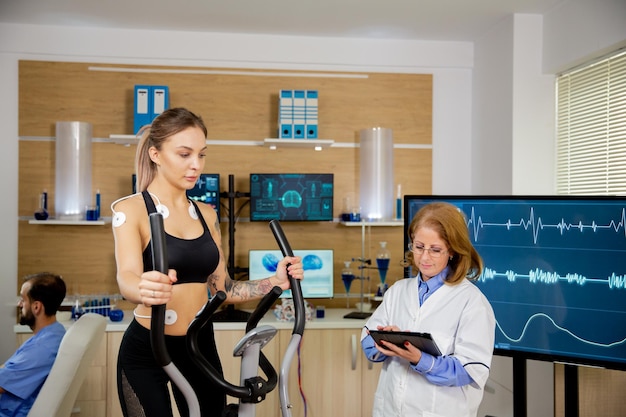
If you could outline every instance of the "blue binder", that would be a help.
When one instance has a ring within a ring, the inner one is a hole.
[[[154,119],[165,110],[169,108],[169,88],[165,86],[135,85],[134,92],[135,103],[134,106],[134,134],[137,134],[143,126],[151,124]]]

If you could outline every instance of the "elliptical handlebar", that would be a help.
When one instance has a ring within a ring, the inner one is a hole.
[[[186,341],[188,350],[193,361],[199,366],[201,370],[208,378],[228,395],[246,401],[253,402],[257,398],[259,393],[254,391],[249,385],[241,386],[232,384],[224,379],[220,374],[206,359],[199,348],[198,341],[199,332],[206,326],[215,312],[226,299],[226,294],[222,291],[218,291],[215,295],[196,316],[190,325],[188,329]],[[250,317],[246,328],[246,332],[255,327],[258,322],[267,312],[283,292],[279,287],[273,287],[271,291],[263,297]],[[260,352],[259,365],[267,378],[263,388],[264,394],[274,389],[277,384],[277,373],[269,361],[262,352]]]
[[[227,297],[224,292],[218,291],[196,316],[188,328],[186,340],[189,353],[202,372],[228,395],[238,398],[243,402],[253,403],[261,401],[265,395],[276,387],[278,378],[276,371],[263,353],[259,351],[258,364],[269,380],[264,381],[259,377],[244,381],[245,386],[237,386],[226,381],[201,353],[198,343],[198,333],[210,321],[211,317]],[[171,361],[165,343],[165,305],[154,305],[152,309],[150,340],[156,362],[162,366],[171,379],[182,392],[188,405],[190,417],[200,417],[200,406],[196,395],[192,387]],[[303,333],[305,325],[305,315],[304,302],[300,282],[288,274],[295,310],[295,321],[291,339],[286,351],[280,372],[280,403],[283,417],[291,416],[289,400],[287,390],[288,370]],[[160,213],[151,213],[149,217],[151,234],[153,265],[157,271],[168,274],[168,266],[163,217]],[[253,330],[283,292],[279,287],[273,287],[271,291],[263,297],[250,317],[246,326],[247,333]],[[284,256],[294,255],[278,221],[272,220],[269,225]]]
[[[280,370],[279,383],[279,393],[282,417],[292,417],[291,411],[292,405],[289,400],[288,385],[289,369],[292,361],[295,356],[301,341],[305,327],[306,317],[304,301],[300,281],[289,275],[289,280],[294,304],[295,314],[295,320],[291,338],[284,355]],[[294,256],[291,248],[284,234],[280,223],[276,220],[271,220],[269,225],[280,248],[284,256]]]
[[[249,318],[246,325],[246,332],[247,332],[256,327],[259,322],[272,307],[275,301],[279,298],[283,291],[280,287],[274,286],[272,290],[261,299]]]
[[[165,304],[152,306],[151,323],[151,346],[156,361],[162,368],[172,362],[171,361],[165,345],[164,331],[166,306]],[[161,213],[153,213],[149,216],[151,232],[152,258],[154,269],[164,274],[168,274],[168,269],[167,250],[164,236],[163,235],[163,219]]]
[[[200,417],[201,415],[199,402],[192,387],[182,374],[172,362],[167,350],[165,342],[165,322],[166,304],[152,306],[150,336],[151,345],[154,357],[157,363],[163,368],[170,378],[177,386],[183,394],[187,403],[189,410],[189,417]],[[149,214],[151,236],[152,256],[153,265],[154,269],[166,275],[169,269],[165,236],[162,214],[157,212]]]
[[[292,334],[297,334],[302,335],[304,331],[306,319],[304,300],[300,281],[288,275],[295,309],[295,321]],[[285,236],[280,223],[276,220],[270,220],[269,226],[273,233],[279,247],[284,256],[294,257],[294,254]]]

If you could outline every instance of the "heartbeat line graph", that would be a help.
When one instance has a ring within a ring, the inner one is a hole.
[[[581,233],[587,229],[597,232],[599,230],[611,230],[616,233],[620,233],[620,228],[626,238],[626,208],[621,208],[621,213],[619,220],[611,220],[606,224],[599,224],[594,220],[588,224],[584,224],[580,221],[576,223],[571,223],[562,218],[559,222],[554,224],[544,223],[541,217],[535,215],[535,211],[534,207],[530,207],[530,212],[527,219],[523,218],[516,222],[509,219],[503,223],[487,222],[483,220],[481,216],[476,217],[475,208],[476,207],[472,206],[470,215],[466,225],[473,231],[474,242],[478,241],[480,230],[489,227],[505,228],[508,230],[520,228],[532,231],[533,240],[533,244],[537,244],[539,232],[545,229],[557,229],[562,236],[568,231],[572,230],[577,230]]]
[[[496,325],[508,341],[515,343],[522,341],[530,324],[532,321],[541,317],[546,318],[557,329],[566,333],[581,342],[594,346],[604,348],[611,348],[626,343],[626,338],[609,343],[600,343],[585,339],[577,335],[568,329],[559,325],[547,314],[540,312],[541,313],[536,313],[529,317],[525,324],[518,338],[508,334],[503,330],[499,322],[496,320]]]
[[[544,271],[539,268],[532,269],[526,274],[520,274],[510,270],[503,272],[498,272],[492,269],[485,267],[482,274],[479,278],[479,282],[484,282],[495,279],[497,277],[505,277],[508,281],[513,283],[518,279],[527,279],[530,283],[555,284],[562,282],[570,284],[576,284],[583,286],[588,283],[606,283],[610,289],[626,289],[626,276],[613,273],[606,278],[588,278],[581,274],[575,273],[567,273],[564,277],[556,272],[552,272]]]

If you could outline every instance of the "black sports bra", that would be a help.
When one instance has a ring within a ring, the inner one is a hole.
[[[182,239],[165,233],[168,259],[168,267],[177,271],[177,275],[178,281],[174,284],[193,283],[206,283],[210,274],[215,271],[219,262],[219,252],[203,217],[195,202],[191,201],[202,224],[204,232],[200,237],[193,239]],[[144,272],[153,270],[151,240],[143,252]],[[151,196],[147,191],[143,191],[142,194],[149,214],[157,211]]]

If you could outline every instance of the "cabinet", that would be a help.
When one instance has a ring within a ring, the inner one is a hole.
[[[358,417],[371,415],[374,394],[382,364],[374,364],[366,360],[360,348],[360,328],[356,329],[305,329],[299,356],[294,357],[289,369],[288,390],[293,417],[304,417],[304,405],[299,388],[301,387],[307,403],[307,416],[314,417],[331,416]],[[232,355],[232,349],[244,334],[244,330],[216,330],[216,341],[226,380],[238,385],[241,359]],[[115,362],[111,362],[113,356],[117,357],[117,351],[122,333],[109,333],[110,362],[113,369],[109,371],[109,412],[108,417],[122,417],[116,394]],[[262,350],[279,373],[281,358],[292,336],[292,329],[280,329],[276,337]],[[278,386],[256,408],[256,417],[275,417],[281,415]],[[237,399],[228,397],[228,403],[236,403]]]
[[[106,357],[109,365],[106,371],[107,390],[109,394],[106,398],[106,417],[121,417],[122,413],[117,394],[117,359],[119,347],[123,336],[123,332],[107,332]],[[239,384],[240,367],[241,359],[232,355],[232,349],[244,334],[244,330],[218,330],[216,334],[216,342],[222,363],[226,380],[235,385]],[[275,388],[263,402],[257,405],[256,413],[257,417],[276,417],[280,412],[278,392]],[[263,351],[272,364],[277,364],[279,354],[277,336],[264,347]],[[228,397],[228,403],[237,403],[237,398]],[[174,417],[180,416],[174,407]],[[84,416],[91,416],[89,413]]]
[[[361,369],[362,374],[361,399],[361,407],[364,412],[363,416],[371,416],[374,402],[374,395],[376,391],[380,374],[382,367],[382,362],[375,363],[367,360],[361,350],[359,345],[359,350],[362,357],[363,357]]]
[[[377,385],[381,364],[370,364],[363,355],[360,345],[360,329],[307,329],[304,333],[299,356],[292,362],[289,377],[289,398],[293,405],[293,417],[304,417],[304,404],[298,388],[301,385],[307,403],[307,416],[314,417],[336,416],[351,417],[358,417],[371,415],[374,393]],[[280,346],[287,346],[292,333],[283,329],[280,333]],[[300,373],[301,383],[297,378]]]
[[[293,417],[304,417],[304,405],[299,388],[301,387],[307,402],[307,417],[333,416],[358,417],[371,415],[373,396],[377,385],[381,364],[373,364],[366,360],[360,346],[360,335],[364,320],[348,320],[341,318],[350,310],[344,309],[326,309],[326,318],[307,322],[299,355],[294,356],[289,368],[288,391]],[[127,311],[123,322],[108,324],[106,335],[92,364],[76,402],[77,417],[122,417],[117,391],[117,360],[119,348],[125,329],[133,315]],[[244,323],[215,323],[216,343],[221,360],[226,380],[233,384],[239,385],[241,358],[232,356],[233,348],[244,334]],[[259,324],[268,324],[278,329],[277,335],[263,348],[263,352],[280,374],[280,363],[292,336],[293,323],[276,321],[271,314]],[[278,386],[256,408],[256,417],[276,417],[281,415]],[[20,345],[32,334],[22,326],[17,326],[17,340]],[[228,397],[228,403],[238,403],[237,399]],[[180,417],[177,413],[174,409],[174,417]]]
[[[107,344],[106,353],[107,363],[106,382],[107,386],[106,407],[106,417],[122,417],[122,412],[118,397],[117,382],[117,361],[119,348],[124,333],[120,331],[121,332],[107,332],[106,337]]]

